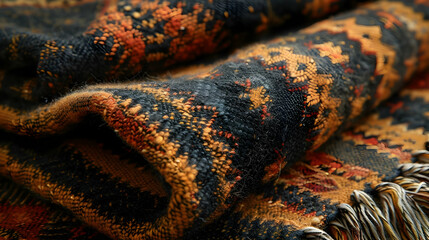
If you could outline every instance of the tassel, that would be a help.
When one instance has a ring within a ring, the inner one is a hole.
[[[403,164],[399,166],[400,176],[396,177],[392,182],[381,183],[375,187],[372,196],[362,191],[355,190],[351,196],[351,200],[355,203],[351,206],[347,204],[339,204],[337,217],[326,226],[326,231],[312,227],[303,229],[306,239],[319,239],[323,240],[330,239],[346,240],[357,239],[383,239],[387,240],[394,239],[408,239],[412,240],[425,239],[429,239],[429,220],[428,216],[429,212],[429,157],[428,151],[420,151],[413,154],[418,163]]]
[[[414,178],[409,178],[400,176],[396,178],[395,177],[394,182],[406,190],[407,195],[409,195],[422,209],[425,213],[427,215],[429,215],[429,186],[426,182],[421,182]]]
[[[423,151],[419,151],[413,154],[416,159],[419,163],[409,164],[404,164],[400,165],[399,169],[402,175],[397,177],[393,181],[405,189],[408,195],[414,199],[419,205],[427,215],[429,215],[429,152],[425,150]],[[423,163],[427,161],[428,163]]]
[[[349,204],[341,204],[337,207],[339,212],[337,218],[331,222],[328,227],[331,234],[334,238],[340,240],[363,239],[362,234],[362,229],[355,211]]]
[[[429,239],[429,222],[427,217],[423,211],[413,199],[407,195],[404,189],[395,183],[380,183],[375,189],[378,194],[383,215],[384,215],[397,234],[401,236],[401,239],[408,239],[412,240],[425,239]]]
[[[422,182],[429,182],[429,164],[412,163],[408,163],[406,164],[402,164],[399,166],[399,170],[401,173],[402,177],[407,177],[414,178]]]
[[[310,239],[325,240],[334,240],[329,234],[322,230],[317,228],[312,227],[308,227],[301,230],[304,232],[305,236],[306,239]]]
[[[369,195],[362,191],[355,190],[351,197],[355,204],[354,208],[357,215],[360,220],[361,225],[363,234],[365,239],[380,239],[384,240],[391,239],[399,239],[398,237],[381,211],[373,200]]]

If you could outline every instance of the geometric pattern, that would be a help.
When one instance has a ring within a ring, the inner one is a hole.
[[[346,238],[355,233],[346,227],[351,221],[359,222],[363,237],[373,234],[408,237],[427,233],[427,167],[414,153],[427,147],[429,127],[429,76],[426,71],[429,65],[429,3],[419,0],[386,0],[364,5],[355,10],[326,19],[293,33],[242,48],[224,60],[212,65],[200,64],[174,76],[162,75],[154,79],[143,74],[155,74],[178,64],[226,49],[233,43],[300,19],[316,19],[350,6],[349,1],[290,1],[289,5],[279,1],[218,2],[214,1],[72,1],[66,4],[60,1],[38,2],[24,1],[6,1],[0,8],[0,185],[0,237],[7,239],[162,239],[246,239],[300,239],[313,236]],[[405,194],[414,194],[414,200],[400,194],[407,180],[414,184]],[[356,217],[345,217],[345,206],[354,207]],[[38,20],[27,21],[28,15]]]

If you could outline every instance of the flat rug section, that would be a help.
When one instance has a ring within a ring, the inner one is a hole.
[[[29,14],[64,11],[64,25],[75,10],[87,5],[95,15],[75,20],[88,28],[75,28],[57,35],[43,34],[49,29],[42,23],[36,28],[26,24],[0,31],[0,60],[4,69],[0,89],[6,94],[0,95],[0,175],[9,179],[0,181],[4,187],[0,194],[8,215],[15,208],[29,207],[28,214],[21,213],[29,224],[11,223],[11,216],[0,221],[6,239],[18,235],[41,240],[49,222],[61,229],[57,234],[82,234],[75,238],[155,239],[429,239],[429,188],[427,184],[429,177],[429,0],[385,0],[361,5],[357,9],[325,19],[294,33],[247,45],[216,64],[193,70],[189,68],[170,76],[128,79],[126,75],[144,71],[146,67],[168,66],[220,50],[238,34],[255,34],[269,26],[281,25],[303,16],[318,18],[347,6],[344,1],[300,1],[290,5],[290,10],[276,1],[198,2],[131,1],[105,2],[92,1],[70,2],[65,11],[56,1],[43,3],[37,12],[33,2],[24,3]],[[7,0],[0,10],[8,13],[23,6]],[[86,86],[70,91],[72,84],[84,82]],[[24,85],[28,88],[13,88],[12,79]],[[5,46],[1,46],[11,36],[20,36]],[[202,45],[198,34],[211,38]],[[69,219],[63,225],[53,214]],[[31,217],[33,210],[42,213],[38,218]],[[48,41],[40,45],[32,45],[41,39]],[[30,44],[27,37],[40,37]],[[151,63],[149,56],[156,53],[157,57]],[[94,85],[94,78],[104,83]],[[22,29],[24,35],[13,35]]]

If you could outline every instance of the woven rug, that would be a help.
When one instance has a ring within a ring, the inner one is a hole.
[[[429,239],[429,4],[429,0],[384,0],[372,2],[339,0],[244,0],[240,1],[200,0],[167,1],[159,0],[72,0],[68,1],[2,0],[0,4],[0,239],[387,239]]]

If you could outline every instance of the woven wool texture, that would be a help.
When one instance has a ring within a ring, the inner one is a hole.
[[[0,1],[0,238],[11,239],[429,239],[429,148],[429,0],[385,0],[366,3],[355,1],[279,1],[273,0],[215,1],[42,1]],[[202,57],[237,48],[225,58],[207,60]],[[251,42],[267,32],[274,36],[265,41]],[[301,29],[276,34],[295,27]]]

